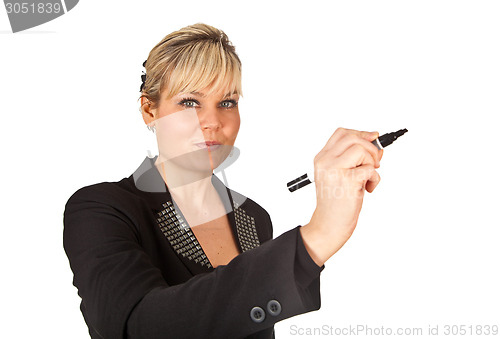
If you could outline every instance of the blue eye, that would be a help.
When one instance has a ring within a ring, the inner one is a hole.
[[[193,107],[197,107],[197,105],[199,105],[198,101],[192,98],[186,98],[182,100],[177,104],[187,107],[191,108]]]
[[[237,102],[236,101],[231,99],[232,100],[227,100],[222,102],[221,105],[221,107],[226,108],[233,108],[237,106]]]

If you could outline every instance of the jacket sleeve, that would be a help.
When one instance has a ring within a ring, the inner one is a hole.
[[[82,307],[85,311],[87,324],[100,336],[107,339],[138,338],[241,338],[272,326],[280,320],[320,308],[320,273],[325,266],[318,267],[310,257],[302,241],[299,226],[260,246],[239,255],[226,265],[217,267],[214,271],[197,275],[182,284],[168,287],[159,269],[155,267],[140,245],[140,236],[130,216],[112,203],[94,200],[82,189],[73,195],[66,205],[64,216],[64,247],[74,274],[74,283],[82,300]],[[261,308],[259,323],[252,319],[251,313],[256,306]],[[267,308],[270,301],[275,305],[272,311]]]

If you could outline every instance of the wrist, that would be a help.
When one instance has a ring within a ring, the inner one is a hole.
[[[310,256],[317,265],[321,266],[342,247],[349,238],[350,235],[343,235],[337,232],[329,225],[319,222],[313,218],[310,223],[302,226],[300,230],[304,245]]]

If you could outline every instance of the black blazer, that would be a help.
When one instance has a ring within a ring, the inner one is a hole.
[[[281,320],[320,308],[320,272],[325,268],[316,265],[305,249],[298,226],[272,240],[272,226],[268,213],[255,202],[227,188],[213,175],[212,181],[226,207],[228,218],[240,252],[230,263],[213,268],[180,211],[176,206],[154,164],[155,159],[146,158],[134,174],[117,182],[105,182],[81,188],[72,195],[66,205],[64,215],[64,247],[74,274],[73,283],[82,299],[81,310],[92,338],[120,339],[125,338],[153,339],[160,338],[274,338],[273,324]]]

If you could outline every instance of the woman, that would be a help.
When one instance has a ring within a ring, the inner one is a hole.
[[[117,182],[105,182],[85,187],[75,192],[67,202],[64,217],[64,247],[74,274],[74,283],[82,300],[81,309],[92,338],[273,338],[275,322],[320,308],[319,277],[326,261],[348,240],[356,225],[365,190],[373,192],[380,179],[376,171],[382,154],[371,142],[379,133],[338,129],[315,158],[315,182],[317,194],[317,207],[308,224],[296,227],[273,240],[271,221],[266,211],[255,202],[225,187],[212,173],[231,153],[239,128],[238,100],[241,93],[241,63],[224,32],[208,25],[196,24],[171,33],[153,48],[144,65],[146,69],[141,88],[141,110],[145,122],[157,135],[159,155],[153,159],[147,158],[132,175]]]

